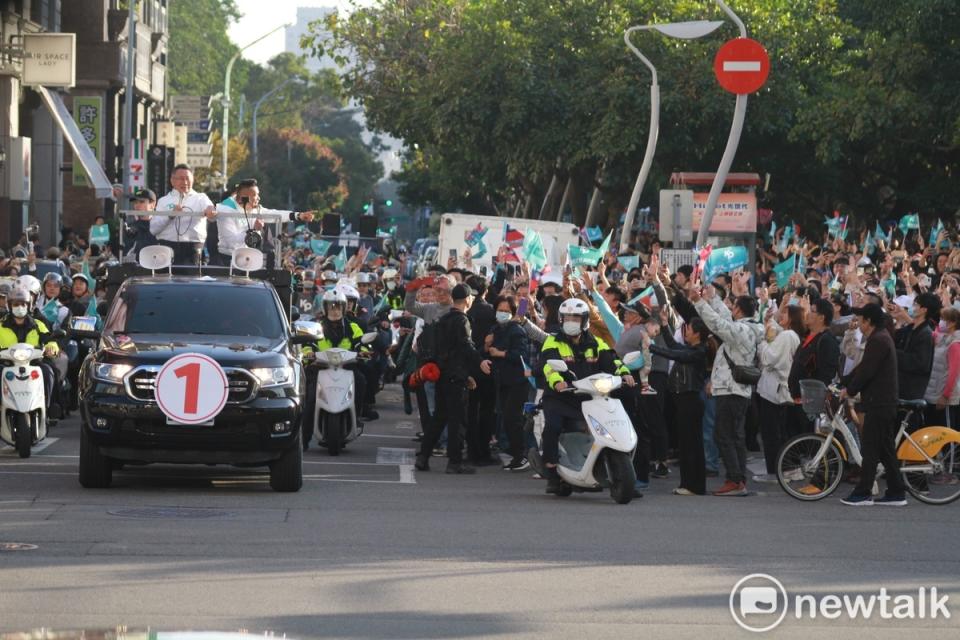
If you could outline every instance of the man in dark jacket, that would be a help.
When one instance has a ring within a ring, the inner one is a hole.
[[[907,400],[923,399],[928,384],[933,360],[934,346],[932,324],[938,322],[941,305],[939,298],[931,293],[924,293],[917,296],[909,312],[900,311],[901,319],[907,323],[896,332],[895,340],[899,380],[900,398]]]
[[[429,458],[446,425],[448,436],[448,464],[445,473],[456,474],[475,473],[475,468],[462,463],[462,443],[468,403],[468,390],[477,387],[473,372],[478,366],[483,374],[489,375],[491,368],[490,360],[484,360],[472,342],[470,322],[465,312],[469,307],[470,291],[466,285],[458,284],[451,290],[452,308],[438,319],[438,363],[441,372],[436,388],[436,414],[425,431],[415,466],[420,471],[429,471]]]
[[[822,298],[810,299],[810,306],[805,315],[804,323],[808,332],[795,353],[788,379],[788,384],[791,395],[796,401],[800,399],[800,380],[809,379],[816,379],[829,386],[837,375],[841,355],[839,345],[835,336],[829,331],[833,318],[833,308],[829,301]],[[788,419],[788,429],[790,437],[813,431],[813,425],[798,404],[790,408]]]
[[[842,400],[860,394],[862,410],[865,414],[861,438],[863,462],[859,483],[843,503],[852,506],[886,505],[901,506],[906,504],[905,489],[896,453],[897,409],[898,390],[897,355],[893,340],[886,328],[886,319],[881,306],[874,304],[868,304],[854,311],[862,320],[860,327],[867,339],[861,361],[843,380],[846,387],[841,396]],[[884,465],[887,490],[884,496],[874,500],[872,494],[878,462]]]
[[[476,466],[485,466],[500,465],[501,461],[492,456],[490,450],[490,442],[495,426],[496,389],[492,376],[474,375],[477,386],[470,394],[467,418],[467,447],[469,461]],[[484,297],[487,287],[486,280],[479,276],[472,276],[467,279],[467,285],[475,294],[473,302],[466,314],[470,320],[472,341],[477,349],[483,351],[485,340],[496,323],[494,307]]]

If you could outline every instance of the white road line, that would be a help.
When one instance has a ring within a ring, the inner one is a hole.
[[[411,437],[408,435],[389,435],[381,434],[363,433],[361,437],[372,437],[392,439],[402,439],[412,441]]]
[[[35,454],[40,452],[57,442],[59,438],[49,437],[32,447],[32,453]],[[15,448],[4,445],[5,446],[0,447],[0,455],[5,456],[17,456]]]
[[[400,483],[409,484],[416,484],[414,469],[413,465],[401,464],[403,465],[398,465],[400,476]]]
[[[761,61],[725,61],[723,64],[723,71],[728,72],[757,72],[761,71]]]
[[[377,452],[377,464],[384,464],[397,465],[404,464],[409,465],[414,463],[415,452],[413,448],[398,448],[378,447]]]

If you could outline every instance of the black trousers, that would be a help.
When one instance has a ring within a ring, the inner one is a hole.
[[[657,396],[641,395],[639,386],[631,388],[625,386],[620,388],[614,396],[619,397],[632,422],[638,440],[633,459],[635,474],[638,481],[649,482],[650,462],[650,431],[647,419],[648,412],[659,412],[659,407],[657,403]]]
[[[449,463],[455,465],[462,464],[462,447],[464,431],[466,424],[466,415],[469,399],[465,381],[447,380],[442,380],[437,382],[436,395],[436,414],[429,423],[421,443],[420,456],[428,458],[439,441],[445,425],[447,429],[447,450]]]
[[[784,435],[786,440],[799,435],[814,433],[814,423],[808,418],[799,404],[794,404],[786,406],[786,419],[787,431]]]
[[[776,474],[777,458],[780,450],[787,439],[787,429],[786,422],[788,406],[771,402],[762,397],[758,397],[760,421],[760,429],[767,474]]]
[[[202,255],[203,243],[199,242],[173,242],[160,240],[159,244],[170,248],[174,250],[173,264],[178,265],[199,265]]]
[[[721,458],[723,462],[727,480],[734,482],[746,482],[746,468],[745,424],[747,412],[751,401],[749,398],[731,394],[716,397],[716,415],[714,436]]]
[[[499,409],[497,401],[497,388],[495,382],[490,376],[480,375],[475,377],[477,388],[469,392],[469,402],[467,412],[466,442],[469,458],[475,461],[490,458],[490,441],[493,434],[496,422],[495,412]]]
[[[317,377],[318,371],[317,367],[307,367],[306,372],[307,380],[302,419],[301,423],[302,437],[304,448],[308,445],[315,430],[314,415],[316,404]],[[363,401],[366,384],[366,379],[357,369],[353,369],[355,387],[354,392],[355,408],[358,421],[362,415]]]
[[[871,495],[876,475],[878,462],[884,465],[887,488],[887,495],[898,497],[904,495],[905,487],[896,453],[895,438],[899,426],[896,406],[873,408],[865,413],[861,442],[863,461],[860,479],[854,491],[857,495]]]
[[[675,424],[678,439],[680,474],[680,486],[698,495],[706,494],[706,475],[702,425],[704,410],[704,404],[699,391],[675,394]]]
[[[649,432],[652,456],[655,461],[665,461],[668,456],[668,444],[669,438],[666,417],[666,411],[668,404],[668,374],[660,372],[651,372],[648,377],[649,384],[657,391],[657,395],[643,396],[646,400],[642,401],[641,405]]]
[[[499,387],[497,395],[497,410],[509,441],[509,453],[514,459],[525,458],[525,440],[523,406],[527,399],[529,387],[527,383],[524,381],[513,385]],[[489,434],[487,440],[489,443]]]

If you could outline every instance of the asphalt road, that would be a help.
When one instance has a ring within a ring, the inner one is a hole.
[[[0,543],[28,543],[37,549],[0,552],[0,632],[64,629],[241,630],[297,637],[390,638],[504,637],[611,638],[732,638],[757,636],[738,627],[731,614],[730,590],[745,575],[764,572],[782,581],[792,603],[798,593],[819,596],[914,592],[921,587],[938,587],[955,619],[884,620],[877,612],[869,619],[795,617],[793,607],[769,637],[806,638],[831,634],[845,638],[960,637],[960,505],[856,508],[841,506],[838,496],[816,504],[799,503],[783,495],[775,485],[757,485],[758,494],[747,498],[679,497],[669,495],[677,479],[655,480],[643,498],[621,507],[602,494],[582,494],[563,499],[544,495],[542,481],[488,467],[473,477],[414,472],[411,466],[417,421],[402,414],[396,388],[380,394],[381,418],[337,459],[313,448],[307,453],[305,489],[293,495],[271,492],[263,472],[225,468],[158,466],[119,471],[110,490],[84,490],[77,482],[78,422],[63,421],[33,458],[23,462],[8,449],[0,452]],[[778,616],[758,613],[743,616],[757,626]]]

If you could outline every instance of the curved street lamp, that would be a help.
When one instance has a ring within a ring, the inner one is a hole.
[[[625,31],[624,40],[627,46],[642,63],[650,70],[652,76],[651,89],[651,106],[650,125],[645,155],[626,212],[620,242],[620,252],[628,251],[630,236],[641,194],[651,167],[659,132],[660,95],[657,71],[648,58],[643,55],[631,41],[631,36],[635,31],[654,30],[669,37],[681,39],[697,39],[710,34],[723,25],[723,21],[700,21],[654,24],[631,27]]]

